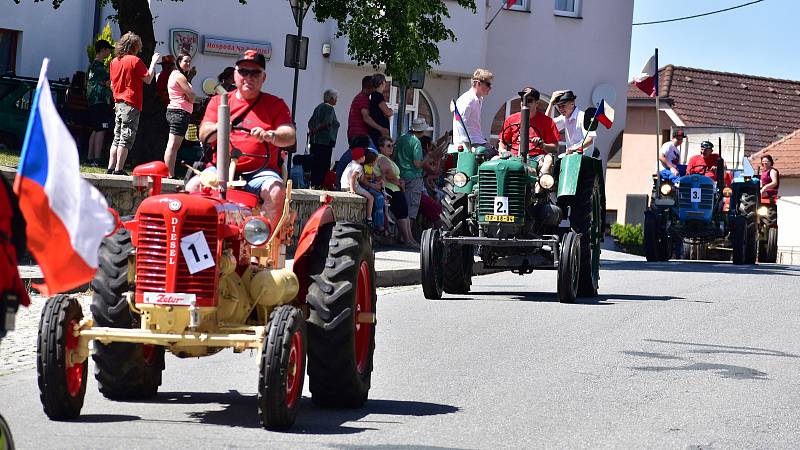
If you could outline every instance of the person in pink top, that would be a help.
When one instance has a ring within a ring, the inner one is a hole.
[[[171,71],[167,84],[167,89],[169,100],[166,112],[166,120],[169,125],[169,137],[165,152],[164,160],[170,172],[170,176],[174,177],[175,163],[178,150],[187,131],[193,109],[193,103],[195,95],[187,76],[192,67],[192,59],[190,55],[183,53],[177,56],[177,70]]]
[[[129,151],[135,141],[143,100],[143,83],[149,84],[152,80],[155,73],[155,66],[160,58],[160,53],[154,52],[149,68],[145,66],[141,59],[137,55],[142,51],[142,42],[140,37],[132,32],[128,32],[117,41],[115,48],[115,56],[110,63],[110,76],[115,112],[114,138],[112,143],[107,174],[127,175],[123,169]]]

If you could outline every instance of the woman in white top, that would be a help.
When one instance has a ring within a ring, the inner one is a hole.
[[[178,150],[186,133],[193,110],[195,95],[187,76],[192,67],[192,57],[182,53],[177,58],[177,70],[171,71],[167,84],[167,90],[169,98],[166,114],[166,119],[169,125],[169,136],[164,158],[165,163],[169,169],[170,177],[174,177],[174,168]]]

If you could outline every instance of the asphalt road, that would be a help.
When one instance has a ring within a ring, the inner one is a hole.
[[[91,379],[81,420],[69,423],[50,422],[41,411],[33,368],[0,377],[0,411],[9,421],[19,448],[391,448],[795,448],[800,440],[798,364],[800,360],[800,305],[797,301],[799,267],[769,265],[738,267],[729,264],[676,262],[648,264],[625,255],[611,254],[615,261],[604,261],[599,298],[566,306],[555,301],[555,272],[541,272],[526,276],[495,274],[474,278],[474,295],[426,302],[418,285],[379,291],[377,351],[370,400],[362,410],[327,410],[313,407],[306,391],[295,429],[288,433],[267,432],[259,427],[255,401],[257,370],[255,357],[224,352],[211,358],[183,360],[168,356],[164,385],[155,401],[123,403],[104,400]]]

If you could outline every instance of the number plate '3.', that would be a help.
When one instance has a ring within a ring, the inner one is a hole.
[[[181,251],[186,262],[190,275],[208,268],[215,266],[214,258],[209,248],[204,234],[201,230],[192,234],[182,237],[180,243]]]

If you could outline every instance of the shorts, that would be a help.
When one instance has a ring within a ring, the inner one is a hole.
[[[165,114],[166,120],[169,126],[169,134],[182,137],[186,136],[191,117],[190,113],[182,109],[167,109]]]
[[[244,189],[245,191],[260,197],[260,193],[264,188],[269,189],[276,183],[283,185],[283,178],[276,172],[270,169],[259,172],[243,177],[247,184],[245,185]],[[210,166],[202,171],[216,173],[216,167]]]
[[[408,216],[412,221],[416,219],[419,209],[421,198],[424,188],[424,182],[422,177],[405,180],[405,194],[408,207]]]
[[[104,103],[96,103],[88,107],[88,111],[89,119],[94,131],[106,131],[111,129],[114,118],[114,113],[110,104]]]
[[[405,192],[399,191],[393,191],[387,188],[386,190],[390,197],[391,197],[389,207],[390,210],[396,219],[399,220],[408,218],[408,207],[404,193]]]
[[[140,111],[125,102],[116,102],[114,106],[115,110],[114,135],[112,146],[119,147],[124,147],[130,150],[133,146],[138,128],[140,115]]]

